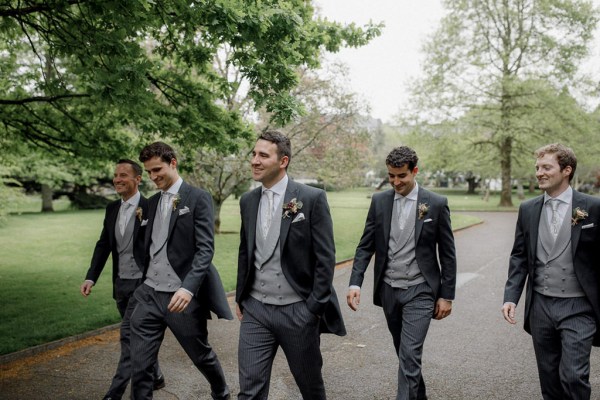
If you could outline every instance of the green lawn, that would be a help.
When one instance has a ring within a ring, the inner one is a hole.
[[[56,208],[63,211],[47,214],[38,213],[40,202],[32,198],[13,210],[22,214],[12,214],[0,229],[0,298],[1,309],[0,341],[0,355],[118,322],[119,318],[111,293],[110,263],[88,299],[79,295],[79,287],[85,276],[94,246],[100,232],[104,211],[68,211],[68,203],[61,199]],[[341,261],[352,257],[362,232],[370,200],[371,191],[366,188],[349,191],[327,193],[334,222],[337,259]],[[239,210],[237,200],[231,199],[224,204],[221,215],[224,234],[217,235],[215,241],[216,250],[214,259],[227,291],[234,289],[239,238]],[[473,206],[479,198],[467,201],[462,196],[449,193],[450,205],[456,204],[473,209],[488,209],[489,205],[481,204],[479,208]],[[477,218],[456,214],[451,217],[454,229],[479,222]]]

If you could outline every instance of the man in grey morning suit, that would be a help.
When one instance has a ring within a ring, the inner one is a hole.
[[[110,254],[112,253],[112,269],[113,297],[116,301],[117,308],[122,318],[120,333],[121,354],[117,369],[109,389],[103,400],[110,400],[121,399],[131,377],[130,340],[130,309],[127,313],[129,302],[133,303],[132,296],[134,291],[141,283],[144,255],[144,226],[147,221],[147,200],[139,193],[138,188],[141,181],[142,169],[138,164],[131,160],[118,160],[114,173],[113,182],[116,191],[122,199],[111,203],[107,206],[101,234],[96,244],[90,266],[86,275],[86,279],[80,287],[80,291],[85,298],[90,294],[102,271]],[[165,386],[164,379],[156,360],[153,374],[155,390]]]
[[[515,325],[516,306],[527,281],[527,285],[524,312],[524,329],[532,336],[543,398],[547,400],[590,399],[591,389],[589,381],[591,347],[600,345],[600,333],[598,329],[600,318],[599,268],[600,264],[600,198],[579,193],[571,188],[570,183],[577,166],[576,157],[572,150],[560,144],[551,144],[536,150],[536,176],[539,186],[546,194],[520,204],[514,244],[511,254],[502,310],[504,319]]]
[[[335,264],[335,252],[332,223],[325,192],[290,180],[286,172],[291,156],[291,147],[289,139],[277,131],[269,131],[262,134],[255,144],[251,162],[253,179],[263,185],[244,195],[240,201],[242,223],[239,253],[236,299],[237,305],[236,312],[241,322],[238,353],[240,392],[237,399],[268,399],[272,363],[279,346],[284,351],[292,374],[304,399],[326,399],[325,390],[321,371],[320,332],[345,335],[345,329],[335,291],[332,286]]]
[[[414,399],[423,400],[427,398],[425,385],[421,371],[421,362],[424,341],[432,318],[442,319],[450,314],[455,293],[456,273],[455,248],[447,199],[417,186],[416,179],[418,157],[412,149],[402,146],[392,150],[386,159],[389,181],[394,189],[373,195],[363,234],[356,250],[347,298],[347,303],[352,310],[356,311],[360,303],[360,287],[371,258],[375,254],[375,267],[374,305],[382,306],[399,360],[397,400]]]
[[[134,399],[152,399],[151,380],[152,360],[156,358],[166,327],[170,329],[194,364],[207,379],[211,387],[211,396],[215,399],[230,399],[229,390],[217,356],[208,343],[207,320],[212,310],[219,317],[233,319],[218,273],[211,263],[214,251],[212,199],[208,192],[188,185],[180,178],[177,170],[178,162],[174,150],[165,143],[157,142],[145,147],[139,155],[149,176],[161,192],[149,198],[148,225],[145,237],[145,246],[147,257],[144,282],[134,293],[136,304],[131,317],[133,374],[132,379],[132,394]]]

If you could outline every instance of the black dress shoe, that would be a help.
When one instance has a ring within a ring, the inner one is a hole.
[[[153,390],[158,390],[165,387],[165,380],[163,375],[161,375],[155,379],[153,383]]]

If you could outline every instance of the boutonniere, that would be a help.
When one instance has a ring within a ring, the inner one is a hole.
[[[429,210],[429,207],[427,203],[419,203],[418,206],[418,218],[419,220],[424,218],[425,214],[426,216]]]
[[[290,217],[290,216],[295,214],[302,208],[303,204],[300,200],[299,202],[296,198],[293,198],[287,203],[283,205],[283,209],[284,211],[282,217],[284,219]]]
[[[176,193],[172,200],[172,205],[173,211],[176,211],[181,199],[179,193]]]
[[[572,216],[572,220],[571,221],[573,226],[577,225],[579,222],[589,216],[589,215],[587,211],[578,207],[573,210]]]
[[[143,211],[141,207],[137,207],[135,212],[137,218],[141,223],[143,215]]]

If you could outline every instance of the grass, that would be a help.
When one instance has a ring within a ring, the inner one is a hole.
[[[15,207],[7,222],[0,227],[0,282],[0,317],[2,321],[0,325],[0,355],[98,328],[119,321],[119,316],[112,298],[110,259],[90,298],[83,298],[78,291],[83,280],[88,267],[95,243],[99,235],[104,215],[104,210],[80,211],[70,211],[67,200],[59,200],[55,205],[56,213],[42,214],[38,212],[41,206],[39,199],[27,198],[25,202]],[[336,256],[339,261],[351,258],[362,233],[370,201],[371,189],[358,189],[349,191],[327,193],[333,219],[336,244]],[[233,290],[235,285],[239,239],[239,208],[237,199],[229,199],[223,206],[221,214],[223,234],[216,236],[214,261],[218,268],[226,290]],[[451,209],[493,210],[498,201],[493,198],[486,204],[477,196],[465,196],[459,193],[447,192]],[[480,222],[476,217],[460,214],[452,214],[452,221],[454,229]]]

